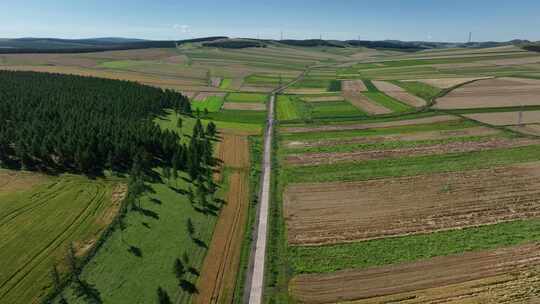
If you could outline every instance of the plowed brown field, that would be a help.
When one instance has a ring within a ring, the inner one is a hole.
[[[422,261],[362,270],[349,270],[326,274],[300,275],[292,280],[290,286],[292,295],[301,303],[333,303],[357,300],[356,304],[379,303],[537,303],[532,301],[540,296],[540,281],[536,267],[540,264],[540,244],[530,244],[521,246],[442,257],[438,257]]]
[[[485,113],[471,114],[463,115],[468,118],[482,122],[488,124],[498,126],[514,125],[523,124],[529,124],[540,123],[540,111],[525,111],[521,112],[503,112]]]
[[[210,247],[204,262],[200,277],[197,286],[199,293],[194,297],[193,302],[202,304],[215,303],[231,303],[236,282],[242,243],[244,235],[247,216],[249,195],[249,186],[247,176],[247,169],[249,165],[249,149],[247,137],[224,132],[222,141],[219,146],[218,157],[223,161],[223,165],[233,170],[229,178],[229,187],[226,199],[226,203],[222,208],[214,230],[214,233]]]
[[[432,131],[412,133],[386,135],[378,136],[364,136],[347,139],[334,139],[314,141],[287,141],[283,143],[286,148],[305,148],[326,147],[338,145],[357,144],[372,144],[391,141],[410,141],[431,140],[477,136],[484,136],[495,135],[501,132],[499,130],[486,127],[473,127],[459,130],[439,131]]]
[[[473,171],[435,174],[354,182],[315,184],[295,184],[288,186],[284,193],[284,204],[289,243],[297,245],[309,245],[330,244],[422,233],[490,224],[506,221],[540,216],[540,163],[530,163]]]
[[[511,129],[518,132],[525,134],[531,135],[540,136],[540,124],[528,124],[530,125],[526,125],[511,127],[509,128]]]
[[[230,176],[229,183],[229,190],[226,201],[227,203],[223,208],[217,223],[210,248],[205,260],[198,285],[199,292],[194,299],[193,303],[209,304],[210,303],[231,303],[235,286],[240,256],[240,252],[243,238],[248,206],[248,186],[247,179],[243,171],[236,171]]]
[[[426,105],[426,101],[421,98],[416,96],[409,93],[404,89],[394,84],[388,82],[382,81],[373,81],[373,84],[381,91],[385,93],[385,94],[405,103],[413,107],[421,107]]]
[[[416,119],[395,121],[375,123],[353,124],[348,124],[324,125],[312,127],[285,127],[280,129],[284,133],[302,133],[313,132],[336,131],[359,130],[371,129],[376,128],[381,128],[402,126],[406,126],[437,123],[453,121],[460,120],[458,116],[445,115]]]
[[[246,136],[238,135],[231,133],[223,133],[222,141],[219,146],[218,158],[223,161],[223,164],[228,167],[239,169],[243,169],[249,166],[249,159],[248,140]]]
[[[444,109],[457,109],[474,108],[497,107],[523,106],[528,105],[540,105],[540,80],[512,78],[499,78],[493,79],[481,80],[461,87],[438,99],[435,108]]]
[[[376,150],[370,149],[351,152],[310,153],[298,154],[293,154],[285,156],[285,163],[288,165],[304,166],[336,163],[341,162],[350,162],[405,157],[432,155],[454,153],[459,153],[480,151],[503,148],[519,147],[537,144],[540,144],[540,140],[522,138],[518,139],[496,138],[488,137],[482,140],[474,141],[453,142],[440,144],[393,149],[384,149]]]
[[[346,92],[360,92],[367,91],[367,89],[363,81],[361,80],[345,80],[341,82],[343,86],[342,90]]]

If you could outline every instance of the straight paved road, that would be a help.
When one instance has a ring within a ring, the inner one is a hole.
[[[246,290],[245,294],[250,296],[244,299],[251,304],[261,304],[263,299],[264,279],[266,256],[268,221],[268,217],[271,193],[272,152],[273,131],[275,120],[275,106],[277,94],[281,92],[304,77],[310,69],[308,69],[293,81],[275,90],[272,94],[268,105],[267,124],[264,137],[263,172],[261,182],[261,190],[259,198],[259,203],[258,216],[255,233],[255,245],[252,249],[250,265],[248,269],[248,277],[246,283]]]
[[[264,283],[264,274],[266,250],[268,211],[269,211],[271,183],[272,145],[274,118],[274,113],[276,96],[274,93],[270,99],[268,111],[268,118],[264,142],[263,169],[263,173],[261,183],[261,188],[259,208],[259,216],[258,220],[256,245],[254,251],[254,263],[251,278],[251,286],[250,290],[249,303],[257,304],[262,303],[262,299]]]

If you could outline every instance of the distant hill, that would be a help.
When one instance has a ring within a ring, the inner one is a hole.
[[[267,40],[243,38],[236,38],[232,39],[224,36],[217,36],[175,41],[171,40],[165,41],[159,41],[114,37],[79,39],[35,38],[0,39],[0,53],[76,53],[153,48],[170,48],[187,43],[196,43],[201,46],[206,47],[237,49],[259,47],[266,47],[270,45],[279,46],[312,47],[334,47],[338,48],[355,47],[363,47],[384,50],[406,51],[411,52],[431,49],[461,47],[459,48],[484,48],[509,45],[518,45],[529,50],[538,50],[539,44],[532,44],[526,40],[514,40],[506,42],[482,42],[460,43],[413,41],[385,40],[380,41],[358,40],[348,40],[344,41],[315,39],[297,40],[290,39],[284,40]]]
[[[187,43],[206,42],[228,38],[220,36],[218,37],[210,37],[173,41],[158,41],[113,37],[103,38],[77,39],[41,38],[28,38],[6,39],[0,39],[0,53],[80,53],[119,50],[141,49],[152,48],[173,48],[177,45]]]
[[[282,45],[302,47],[334,47],[338,48],[355,47],[362,47],[386,50],[409,51],[411,52],[430,49],[459,47],[464,48],[483,48],[525,43],[527,40],[514,40],[506,42],[482,42],[460,43],[438,42],[412,41],[386,40],[380,41],[358,40],[348,40],[344,41],[334,40],[309,39],[303,40],[272,40],[242,39],[229,39],[227,38],[205,43],[202,45],[208,47],[230,48],[239,49],[237,48],[265,47],[269,45]]]

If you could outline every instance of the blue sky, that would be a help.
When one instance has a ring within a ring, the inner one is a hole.
[[[536,0],[379,0],[290,0],[286,1],[234,0],[215,1],[211,0],[156,0],[152,1],[132,0],[19,0],[0,3],[0,38],[27,37],[50,37],[73,38],[104,37],[125,37],[155,39],[180,39],[216,35],[236,37],[256,37],[278,39],[282,30],[285,38],[317,38],[321,35],[327,39],[363,39],[378,40],[387,39],[441,41],[462,41],[467,39],[469,31],[473,31],[473,41],[495,40],[502,41],[516,38],[540,40],[540,1]]]

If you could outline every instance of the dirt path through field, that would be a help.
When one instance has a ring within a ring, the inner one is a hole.
[[[247,217],[249,193],[249,186],[247,174],[249,167],[249,148],[247,136],[230,133],[223,133],[217,156],[223,161],[223,166],[232,169],[228,182],[229,188],[225,199],[226,203],[221,209],[209,250],[205,259],[197,286],[199,293],[193,298],[193,303],[207,304],[212,303],[231,303],[234,294],[240,257],[240,253],[245,231],[245,226]]]
[[[461,172],[430,174],[415,176],[352,182],[293,184],[286,188],[284,194],[284,209],[289,243],[296,245],[313,245],[343,243],[387,237],[430,232],[491,224],[507,221],[540,216],[540,162],[534,162],[486,169]]]
[[[422,146],[392,149],[385,149],[375,150],[371,149],[348,152],[342,152],[291,154],[284,157],[285,164],[296,166],[309,166],[338,163],[343,162],[354,162],[372,160],[377,160],[389,158],[413,157],[454,153],[460,153],[482,151],[495,149],[510,148],[532,145],[540,145],[540,140],[520,138],[514,139],[491,137],[486,137],[485,139],[473,141],[461,141]]]
[[[281,133],[304,133],[315,132],[336,131],[361,130],[379,128],[416,125],[438,123],[461,120],[459,117],[450,115],[440,115],[431,117],[415,119],[374,123],[354,124],[345,124],[325,125],[310,127],[287,127],[281,128]]]
[[[442,257],[438,257],[422,261],[397,265],[380,267],[363,270],[349,270],[326,274],[301,275],[293,279],[290,284],[291,293],[301,303],[334,303],[372,298],[410,292],[410,297],[386,302],[358,302],[362,303],[398,303],[398,301],[415,300],[415,293],[431,288],[448,286],[454,284],[495,277],[515,272],[519,270],[530,269],[540,264],[540,244],[529,244],[521,246]],[[538,297],[538,286],[522,286],[522,296],[533,295],[530,290],[535,289]],[[468,302],[472,303],[500,303],[498,302]],[[538,278],[529,281],[538,283]],[[440,302],[419,302],[422,303],[444,303]]]

